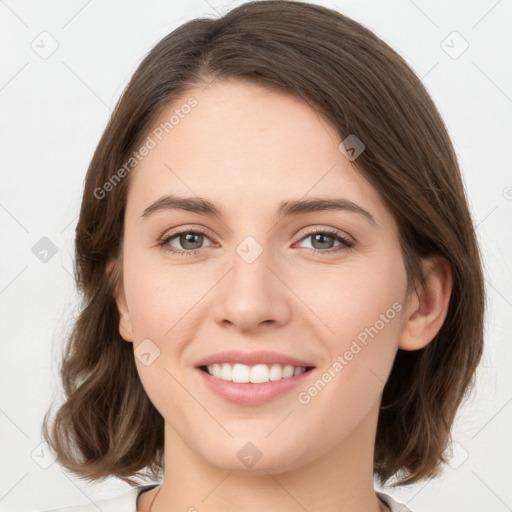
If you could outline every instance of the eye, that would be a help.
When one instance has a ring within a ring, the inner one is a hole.
[[[311,239],[312,246],[312,252],[316,254],[327,255],[352,247],[355,243],[334,230],[327,229],[325,230],[318,230],[310,232],[307,236],[303,237],[300,241]],[[336,241],[340,244],[338,247],[333,249],[333,245]]]
[[[166,251],[181,256],[192,256],[200,253],[205,240],[211,240],[202,230],[193,229],[195,230],[187,229],[168,234],[157,244]],[[300,240],[301,242],[309,238],[312,242],[311,252],[316,254],[327,255],[352,247],[355,243],[334,230],[326,229],[318,230],[312,231]],[[177,248],[170,242],[176,239],[181,248]],[[333,244],[339,242],[338,248],[333,248]]]
[[[198,254],[205,239],[210,240],[202,230],[192,230],[191,229],[178,231],[167,235],[157,244],[167,251],[175,254],[179,256],[188,256]],[[177,239],[177,243],[180,244],[183,249],[175,248],[170,242],[175,239]]]

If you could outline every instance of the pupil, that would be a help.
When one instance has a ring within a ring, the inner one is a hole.
[[[185,249],[196,249],[201,247],[202,238],[203,234],[193,233],[188,233],[186,234],[181,236],[181,240],[180,241]],[[200,237],[199,240],[199,245],[196,247],[193,245],[198,243],[197,239],[194,243],[194,237]],[[193,247],[191,247],[187,244],[191,243]]]
[[[322,240],[321,239],[329,238],[332,240],[332,238],[330,235],[322,234],[317,234],[313,236],[314,242],[317,242],[319,238],[320,239],[320,243],[322,246],[322,243],[325,245],[325,242],[322,242]],[[331,244],[327,243],[327,245],[330,247],[319,247],[322,248],[331,248],[332,246],[332,241],[331,243]]]

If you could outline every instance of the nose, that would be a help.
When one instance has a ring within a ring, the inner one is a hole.
[[[275,328],[285,325],[290,319],[293,294],[280,275],[279,265],[267,255],[267,251],[263,251],[252,261],[242,252],[234,254],[232,261],[232,266],[216,288],[214,311],[215,321],[224,328],[229,327],[245,333],[266,327]]]

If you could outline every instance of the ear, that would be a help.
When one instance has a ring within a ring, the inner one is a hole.
[[[437,255],[430,258],[424,259],[422,263],[426,286],[426,290],[413,291],[409,297],[405,312],[399,343],[399,349],[410,351],[422,349],[432,341],[442,326],[447,314],[452,288],[452,273],[450,263],[444,258]]]
[[[112,277],[116,280],[117,284],[114,292],[114,296],[119,314],[119,332],[124,341],[133,342],[133,332],[131,320],[126,301],[122,280],[122,272],[119,270],[122,263],[120,259],[110,258],[106,265],[106,274],[109,275],[112,273]]]

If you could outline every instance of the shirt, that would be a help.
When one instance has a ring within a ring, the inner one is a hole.
[[[47,510],[42,512],[98,512],[98,508],[103,512],[137,512],[136,504],[138,496],[144,492],[156,487],[158,484],[144,486],[138,486],[126,491],[119,495],[111,498],[99,500],[89,504],[72,506],[62,508]],[[404,505],[396,501],[390,496],[382,492],[375,491],[377,495],[391,510],[391,512],[414,512]]]

